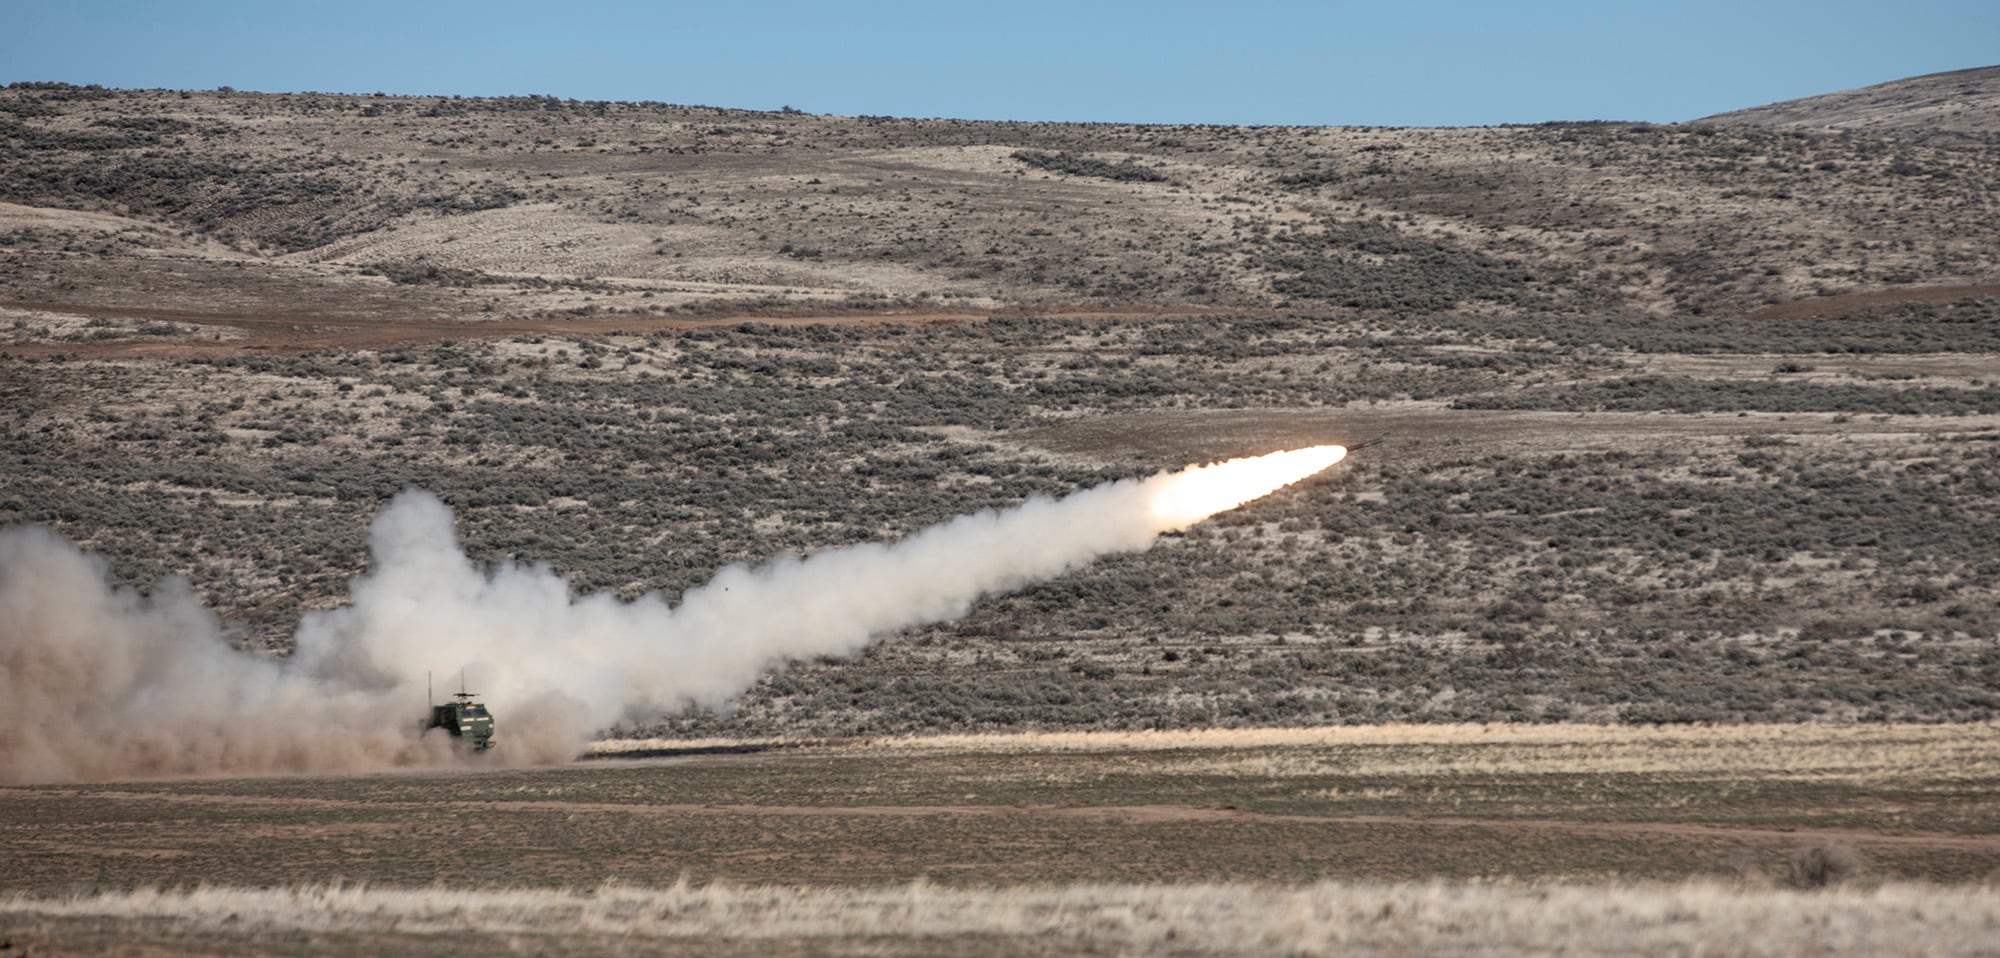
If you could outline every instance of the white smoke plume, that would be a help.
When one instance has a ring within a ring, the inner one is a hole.
[[[233,651],[184,581],[167,580],[149,596],[107,585],[104,564],[43,528],[17,526],[0,536],[0,783],[111,779],[137,776],[351,770],[450,761],[454,751],[441,733],[421,734],[420,686],[427,672],[455,679],[461,667],[497,717],[497,751],[512,763],[560,761],[574,756],[593,733],[622,720],[726,703],[764,672],[794,659],[847,654],[902,628],[960,617],[980,598],[1064,573],[1101,555],[1145,549],[1155,538],[1318,473],[1346,456],[1341,446],[1319,446],[1106,484],[1057,499],[1034,497],[1019,506],[961,516],[891,544],[869,543],[724,569],[673,607],[655,593],[629,603],[605,593],[577,597],[549,568],[509,565],[482,571],[459,549],[449,508],[428,492],[399,494],[370,525],[371,568],[353,583],[349,604],[302,620],[291,659],[278,663]]]

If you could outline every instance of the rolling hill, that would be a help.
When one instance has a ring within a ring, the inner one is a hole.
[[[1874,133],[2000,135],[2000,65],[1900,79],[1861,88],[1786,101],[1705,117],[1695,123],[1791,130],[1844,130]]]

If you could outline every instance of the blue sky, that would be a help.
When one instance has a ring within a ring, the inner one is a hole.
[[[1231,4],[1171,2],[803,3],[375,2],[175,2],[0,0],[0,81],[49,80],[131,87],[484,95],[531,94],[831,113],[1033,120],[1442,126],[1594,119],[1671,121],[1931,72],[2000,64],[2000,1],[1982,0],[1662,2],[1292,2],[1252,0]]]

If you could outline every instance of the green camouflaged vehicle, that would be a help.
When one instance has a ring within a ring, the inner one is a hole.
[[[464,740],[474,751],[483,751],[494,747],[493,733],[494,725],[493,718],[483,703],[476,701],[473,693],[463,691],[452,694],[457,702],[433,705],[426,729],[443,728],[452,736]]]

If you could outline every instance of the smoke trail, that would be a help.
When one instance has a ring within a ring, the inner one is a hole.
[[[628,603],[604,593],[578,597],[545,566],[479,569],[459,549],[449,509],[432,494],[409,490],[394,499],[370,525],[371,568],[352,584],[350,604],[301,621],[293,657],[282,665],[232,651],[184,581],[168,580],[151,597],[107,586],[104,565],[46,530],[26,526],[0,532],[0,696],[9,713],[0,725],[0,783],[168,774],[340,770],[447,761],[452,751],[440,734],[419,735],[416,686],[427,671],[467,673],[498,715],[501,753],[514,762],[559,761],[574,755],[595,729],[697,705],[720,706],[785,660],[852,653],[884,633],[964,615],[978,598],[1061,574],[1101,555],[1143,549],[1158,537],[1317,473],[1346,456],[1341,446],[1320,446],[1105,484],[1056,500],[1037,496],[1016,507],[961,516],[891,544],[869,543],[727,568],[672,607],[656,593]]]

